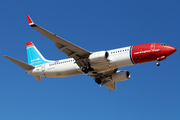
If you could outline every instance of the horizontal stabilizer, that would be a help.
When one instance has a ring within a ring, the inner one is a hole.
[[[39,76],[31,75],[39,81],[41,81],[41,76]]]
[[[28,64],[15,59],[8,56],[3,56],[5,57],[19,66],[25,70],[30,70],[36,68]]]
[[[113,80],[110,81],[104,84],[106,85],[106,86],[109,90],[110,91],[116,90],[116,81],[111,81]]]

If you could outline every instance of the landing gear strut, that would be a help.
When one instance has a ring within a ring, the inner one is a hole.
[[[159,60],[160,61],[167,59],[166,58],[166,56],[162,56],[158,58],[157,59],[156,65],[159,66],[160,66]]]

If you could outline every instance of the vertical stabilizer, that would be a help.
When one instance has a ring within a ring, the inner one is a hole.
[[[52,62],[50,61],[45,59],[39,51],[34,45],[32,42],[27,42],[29,43],[26,43],[27,54],[28,60],[28,64],[33,65],[31,66],[35,66],[47,63]]]

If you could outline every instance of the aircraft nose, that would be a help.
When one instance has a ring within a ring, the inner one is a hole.
[[[176,52],[178,50],[174,47],[170,48],[172,49],[172,53]]]
[[[170,46],[169,49],[170,47],[169,52],[171,54],[172,54],[178,50],[174,47]]]

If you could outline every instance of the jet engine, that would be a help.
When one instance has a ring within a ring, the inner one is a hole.
[[[130,72],[128,71],[117,71],[116,73],[112,74],[112,80],[115,81],[121,81],[128,80],[130,77]]]
[[[89,57],[90,62],[100,62],[107,61],[107,59],[109,55],[110,54],[106,51],[99,51],[101,52],[96,52],[92,53]]]

